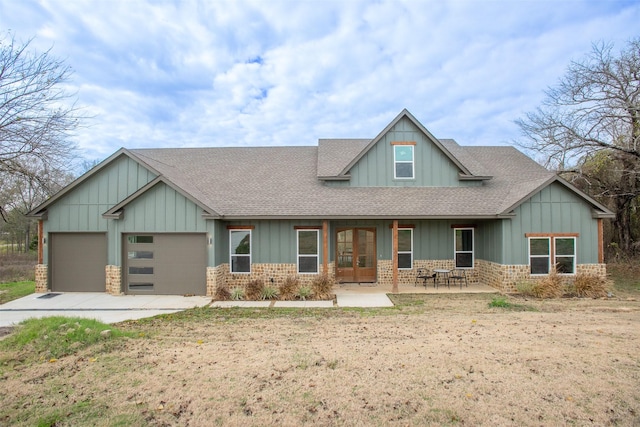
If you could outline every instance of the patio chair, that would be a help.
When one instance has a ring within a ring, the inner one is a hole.
[[[449,276],[449,281],[457,281],[460,285],[460,289],[462,289],[463,282],[465,286],[468,287],[468,283],[465,269],[455,269],[453,270],[452,270]]]
[[[422,281],[422,284],[426,289],[427,285],[427,281],[429,280],[433,280],[434,286],[436,285],[436,274],[430,270],[428,269],[420,268],[417,270],[417,274],[415,280],[415,285],[413,286],[417,286],[420,281]]]

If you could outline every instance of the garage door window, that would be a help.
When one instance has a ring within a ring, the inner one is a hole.
[[[153,259],[153,251],[129,251],[128,254],[128,259]]]
[[[251,230],[230,230],[230,257],[231,273],[251,273]]]
[[[153,236],[149,235],[132,235],[128,236],[128,242],[132,244],[152,244],[153,242]]]

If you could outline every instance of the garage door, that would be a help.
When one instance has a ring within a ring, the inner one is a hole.
[[[105,267],[107,263],[107,236],[103,233],[50,233],[49,238],[49,263],[51,283],[51,290],[58,292],[105,292],[106,288]]]
[[[124,238],[124,269],[123,280],[125,293],[132,294],[190,295],[206,295],[206,234],[126,234]]]

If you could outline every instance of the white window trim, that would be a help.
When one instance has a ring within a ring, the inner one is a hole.
[[[229,229],[229,270],[231,274],[251,274],[252,268],[252,254],[253,250],[252,235],[252,229]],[[232,253],[232,249],[231,244],[232,240],[231,235],[232,237],[233,232],[249,232],[249,254],[236,254]],[[249,272],[236,272],[232,271],[233,269],[233,264],[232,259],[234,256],[249,257]]]
[[[551,271],[551,244],[552,239],[551,236],[546,237],[544,236],[537,237],[529,237],[527,242],[528,244],[528,260],[529,272],[530,276],[538,277],[543,276],[548,276]],[[533,239],[541,240],[546,239],[548,243],[548,255],[531,255],[531,240]],[[537,273],[531,273],[531,258],[548,258],[547,267],[547,273],[535,274]]]
[[[413,228],[407,228],[409,227],[401,228],[403,227],[398,227],[398,231],[402,231],[409,230],[411,233],[411,247],[410,251],[402,251],[398,250],[398,255],[403,254],[409,253],[411,257],[411,267],[409,268],[404,268],[398,267],[398,270],[413,270],[414,258],[413,254],[414,250],[414,235]],[[393,247],[392,250],[393,252]]]
[[[454,264],[455,268],[460,269],[465,269],[470,270],[474,268],[475,264],[475,229],[472,227],[461,227],[457,228],[454,228],[454,240],[453,244],[454,252]],[[472,236],[472,246],[471,251],[458,251],[456,248],[456,232],[459,230],[471,230]],[[471,267],[461,267],[457,266],[457,253],[471,253]]]
[[[393,148],[394,162],[393,166],[394,172],[394,179],[403,180],[415,180],[415,150],[413,145],[406,144],[408,145],[398,144],[400,145],[394,145]],[[400,161],[396,160],[396,147],[407,147],[411,149],[412,153],[412,161]],[[399,163],[406,163],[406,164],[410,163],[412,167],[412,177],[397,177],[397,170],[396,165]]]
[[[305,274],[316,275],[320,273],[320,238],[320,234],[318,229],[297,229],[296,232],[296,255],[297,253],[296,262],[296,269],[298,274]],[[316,233],[316,242],[317,252],[315,255],[303,254],[301,256],[299,249],[299,235],[300,231],[306,231],[304,232],[312,231]],[[299,268],[300,266],[300,257],[311,257],[316,256],[316,272],[300,272]]]
[[[577,238],[572,236],[568,237],[563,237],[559,236],[553,238],[554,250],[554,265],[557,264],[557,258],[560,257],[569,258],[569,257],[573,258],[573,271],[570,273],[558,273],[559,275],[566,276],[572,276],[576,274],[577,267],[576,263],[577,259]],[[573,240],[573,247],[574,251],[573,255],[558,255],[557,252],[556,239],[569,239]]]
[[[573,258],[573,271],[570,273],[561,273],[557,272],[557,274],[564,276],[575,276],[577,269],[577,237],[573,236],[556,236],[550,235],[548,236],[541,236],[529,237],[527,242],[529,274],[534,277],[542,277],[547,276],[551,273],[552,269],[557,263],[557,257]],[[531,255],[531,239],[545,239],[548,241],[549,249],[549,255]],[[569,239],[573,240],[573,247],[574,251],[573,255],[557,255],[556,239]],[[544,257],[548,258],[548,263],[547,267],[548,273],[538,274],[531,273],[531,258],[542,258]]]

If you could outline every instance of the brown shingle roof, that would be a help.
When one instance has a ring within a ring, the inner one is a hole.
[[[333,144],[342,148],[349,144],[353,152],[365,145],[368,140],[329,140],[318,147],[193,148],[177,149],[145,149],[129,150],[132,154],[155,169],[211,210],[230,218],[287,217],[315,217],[320,218],[349,217],[391,218],[480,217],[495,216],[506,213],[505,209],[515,204],[554,175],[512,147],[459,147],[455,149],[474,159],[474,164],[469,166],[469,170],[485,172],[494,177],[480,186],[446,187],[337,187],[328,185],[317,179],[321,172],[331,174],[340,168],[340,164],[332,165],[319,161],[320,152]]]

